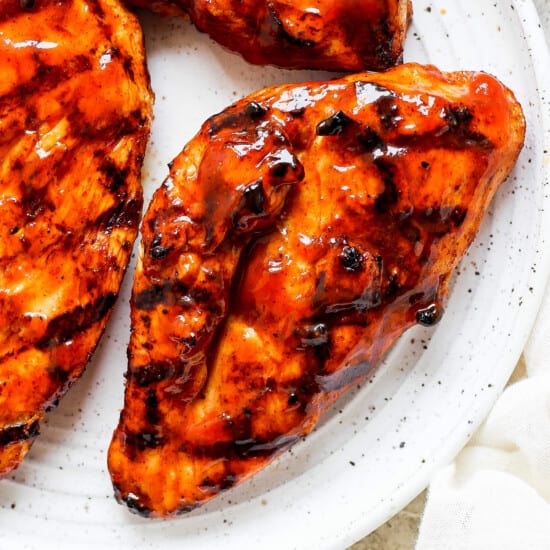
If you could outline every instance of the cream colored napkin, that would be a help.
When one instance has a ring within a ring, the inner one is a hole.
[[[454,463],[436,474],[430,486],[426,507],[419,531],[416,550],[550,550],[550,293],[547,297],[525,351],[526,377],[506,389],[485,422],[467,446],[458,456]]]

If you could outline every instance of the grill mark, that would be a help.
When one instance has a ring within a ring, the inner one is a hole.
[[[78,74],[91,71],[92,67],[89,57],[80,54],[72,58],[65,60],[63,64],[53,66],[45,64],[40,64],[33,76],[29,81],[20,84],[10,92],[3,95],[0,99],[0,111],[3,116],[3,111],[11,109],[14,104],[25,104],[30,96],[46,95],[59,86],[59,84],[74,78]]]
[[[103,161],[98,168],[100,172],[104,174],[106,182],[106,187],[110,192],[115,193],[127,187],[127,179],[130,173],[128,164],[123,167],[118,166],[115,161],[107,157]],[[94,152],[94,157],[100,158],[105,155],[105,150],[101,148]]]
[[[133,295],[133,307],[138,310],[151,311],[162,304],[168,307],[178,305],[188,308],[198,304],[200,304],[213,314],[218,315],[220,310],[217,304],[218,300],[214,298],[209,290],[199,287],[189,287],[178,281],[169,281],[160,285],[152,285]]]
[[[130,366],[128,373],[128,380],[140,387],[144,387],[161,382],[171,377],[175,371],[175,367],[171,362],[167,361],[162,362],[158,361],[142,367],[134,367]]]
[[[137,224],[141,213],[142,201],[131,197],[128,201],[122,201],[103,212],[92,222],[87,225],[98,228],[106,234],[110,234],[113,229],[122,228],[129,228]]]
[[[36,437],[39,433],[39,420],[37,419],[29,423],[18,424],[6,427],[0,429],[0,447],[4,447],[8,445],[23,442]]]
[[[132,298],[133,307],[140,310],[148,311],[152,311],[159,305],[163,304],[168,306],[170,305],[174,305],[176,301],[176,295],[181,294],[187,294],[188,288],[180,282],[169,281],[162,285],[153,285],[135,294]]]
[[[425,134],[414,136],[405,136],[391,140],[391,144],[397,147],[410,148],[417,150],[432,150],[435,148],[441,148],[456,151],[467,150],[473,148],[483,151],[491,152],[494,148],[494,144],[486,137],[480,134],[462,126],[457,126],[447,125],[447,126]]]
[[[133,432],[127,431],[124,435],[124,444],[126,448],[129,448],[130,452],[142,452],[148,449],[155,449],[165,444],[165,439],[155,430],[151,430],[149,431]]]
[[[104,318],[110,311],[116,299],[116,293],[107,293],[97,299],[92,303],[78,306],[71,311],[63,313],[49,322],[45,333],[36,343],[36,348],[42,350],[55,347],[72,339],[75,334],[86,331],[96,323]]]
[[[105,149],[111,141],[114,144],[121,139],[146,127],[147,119],[146,115],[141,110],[134,110],[126,116],[113,116],[103,125],[96,125],[94,120],[92,123],[82,122],[86,120],[86,115],[77,110],[68,113],[67,118],[73,131],[81,140],[94,141],[98,141],[100,144],[99,148]]]
[[[146,421],[150,424],[154,426],[160,423],[161,418],[161,414],[159,408],[159,404],[158,399],[156,393],[154,389],[149,389],[147,393],[147,397],[145,399],[145,413]]]
[[[32,221],[46,210],[54,211],[54,206],[52,201],[48,199],[48,195],[49,189],[47,185],[42,187],[35,187],[31,184],[22,181],[20,185],[21,195],[21,199],[19,203],[24,216],[26,219],[26,223]]]
[[[289,448],[299,440],[299,436],[280,435],[270,439],[251,438],[229,441],[219,441],[209,445],[202,445],[192,446],[188,443],[184,444],[183,450],[188,454],[198,459],[205,459],[214,460],[222,458],[229,460],[236,460],[250,458],[268,457],[276,453],[278,454]],[[220,487],[221,490],[229,487]]]

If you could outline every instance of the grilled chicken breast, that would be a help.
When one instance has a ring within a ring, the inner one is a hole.
[[[19,464],[38,432],[41,419],[81,374],[102,334],[121,282],[137,231],[142,203],[140,170],[149,130],[152,100],[138,21],[114,0],[0,0],[0,281],[0,475],[4,475]]]
[[[109,467],[118,498],[142,515],[165,516],[188,511],[252,475],[313,428],[321,413],[348,387],[366,377],[392,343],[412,324],[432,325],[442,316],[451,273],[471,242],[494,192],[512,169],[524,140],[523,112],[510,91],[487,73],[443,73],[430,66],[404,65],[382,74],[359,74],[328,82],[273,87],[253,94],[211,118],[171,165],[169,176],[154,197],[142,225],[143,238],[133,287],[131,336],[125,402],[109,453]]]
[[[197,28],[225,47],[242,55],[248,62],[256,64],[269,64],[290,68],[313,68],[331,70],[380,70],[389,68],[401,61],[405,37],[412,11],[410,0],[311,0],[126,0],[130,5],[147,8],[166,15],[183,15],[190,18]]]

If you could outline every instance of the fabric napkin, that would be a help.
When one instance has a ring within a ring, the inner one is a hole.
[[[507,388],[482,426],[453,464],[438,472],[430,485],[426,507],[419,531],[416,550],[550,550],[550,296],[547,292],[547,297],[540,313],[534,330],[524,352],[527,377]]]

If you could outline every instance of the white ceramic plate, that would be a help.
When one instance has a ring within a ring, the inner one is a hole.
[[[549,135],[550,87],[544,73],[550,63],[532,3],[519,0],[437,1],[416,0],[414,20],[406,46],[406,59],[433,63],[446,70],[484,69],[498,76],[515,91],[526,112],[528,129],[526,145],[513,176],[501,189],[470,252],[462,263],[444,319],[435,330],[414,329],[398,342],[370,382],[348,395],[333,408],[313,434],[252,480],[183,518],[169,521],[151,521],[134,516],[114,501],[106,464],[106,450],[122,403],[128,321],[129,277],[125,285],[108,330],[86,374],[42,427],[42,434],[19,470],[0,484],[0,548],[183,548],[204,549],[224,545],[231,548],[344,548],[393,515],[426,486],[434,469],[452,458],[487,413],[518,359],[540,303],[549,267],[549,247],[544,235],[550,235],[547,192]],[[186,23],[144,16],[152,81],[157,97],[155,123],[145,171],[146,198],[163,181],[166,163],[175,156],[205,118],[247,93],[268,84],[320,77],[322,73],[291,72],[249,66],[236,56],[220,49]]]

